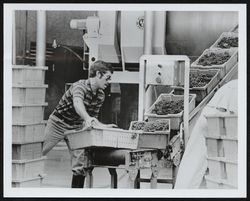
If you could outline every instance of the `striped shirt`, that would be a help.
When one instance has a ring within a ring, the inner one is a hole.
[[[68,90],[65,93],[59,102],[52,114],[56,116],[66,123],[70,125],[80,125],[83,123],[83,119],[77,114],[73,105],[73,101],[74,97],[78,97],[81,98],[85,106],[85,108],[88,114],[92,117],[98,118],[98,115],[101,107],[105,99],[105,94],[103,90],[102,89],[98,89],[96,93],[97,94],[93,94],[90,83],[90,82],[89,78],[88,80],[80,80],[72,84]]]

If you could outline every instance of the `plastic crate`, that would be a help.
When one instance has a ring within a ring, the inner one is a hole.
[[[40,175],[38,174],[43,174],[44,170],[44,165],[45,157],[41,157],[41,158],[29,160],[12,160],[12,180],[20,180],[30,178],[37,177]]]
[[[23,65],[13,65],[12,68],[12,84],[15,85],[24,85],[35,86],[44,84],[45,76],[45,71],[48,70],[48,67],[42,67]]]
[[[107,128],[94,128],[90,130],[76,130],[66,131],[65,134],[68,138],[71,149],[78,149],[90,147],[103,147],[122,148],[131,149],[150,148],[165,149],[168,142],[168,134],[164,133],[159,133],[156,136],[155,133],[145,133],[145,134],[141,131],[135,131],[119,129]]]
[[[238,140],[235,138],[229,138],[224,136],[217,138],[205,136],[206,140],[207,151],[208,157],[223,157],[227,160],[237,162],[238,156]]]
[[[34,142],[36,143],[20,144],[12,144],[12,159],[15,160],[33,159],[38,158],[42,156],[42,142]]]
[[[48,85],[43,85],[39,86],[13,86],[12,89],[12,103],[15,104],[25,104],[23,103],[30,104],[40,104],[45,102],[46,87],[47,89],[48,87]]]
[[[238,38],[238,33],[234,32],[223,32],[220,36],[210,48],[219,48],[221,47],[218,47],[218,43],[224,38],[226,37],[227,38]],[[230,47],[233,48],[239,48],[237,47]],[[226,49],[225,47],[224,49]]]
[[[20,188],[29,187],[41,187],[42,183],[42,181],[46,175],[44,174],[38,176],[37,177],[25,179],[13,180],[12,181],[12,187],[22,187]]]
[[[194,61],[191,65],[192,68],[203,69],[219,69],[219,72],[220,78],[223,78],[235,65],[238,61],[238,50],[236,49],[225,49],[216,48],[212,49],[206,49],[197,60]],[[214,65],[208,66],[198,65],[198,61],[205,55],[211,53],[219,54],[220,53],[225,53],[223,52],[228,52],[231,57],[223,64],[219,65]]]
[[[184,95],[182,95],[166,94],[162,93],[148,110],[145,114],[149,121],[154,121],[158,119],[170,119],[170,121],[171,129],[175,130],[179,130],[180,123],[182,122],[183,112],[182,110],[180,113],[175,114],[171,114],[161,115],[153,114],[152,111],[154,108],[156,103],[157,103],[163,99],[165,99],[171,101],[183,100],[184,99]],[[195,99],[196,95],[194,94],[190,94],[189,97],[189,112],[191,112],[195,107]]]
[[[139,135],[138,149],[145,148],[165,149],[166,149],[167,145],[169,144],[170,132],[163,132],[157,131],[159,132],[143,132],[143,133]]]
[[[170,133],[170,120],[168,119],[167,118],[166,122],[169,126],[167,130],[161,131],[148,132],[142,131],[143,132],[139,134],[138,148],[150,148],[165,149],[169,143]],[[141,121],[132,121],[130,124],[129,130],[133,130],[132,129],[133,124]],[[143,122],[146,124],[149,122]]]
[[[214,75],[212,78],[205,86],[201,87],[194,87],[190,88],[190,94],[196,94],[196,99],[194,100],[198,103],[200,103],[212,90],[219,82],[220,81],[220,77],[218,69],[210,69],[206,70],[198,69],[190,69],[190,73],[195,72],[200,72],[208,74],[210,74]],[[185,88],[181,87],[174,86],[174,94],[179,95],[183,95],[184,93],[184,89]]]
[[[238,187],[236,186],[235,186],[225,180],[211,177],[211,176],[206,175],[205,177],[206,183],[206,187],[209,189],[235,189]]]
[[[12,143],[15,144],[22,144],[36,142],[43,141],[45,128],[46,124],[46,121],[42,121],[41,123],[24,125],[21,124],[17,125],[12,125]]]
[[[209,172],[209,176],[213,177],[214,178],[223,179],[227,181],[233,185],[233,186],[237,186],[238,178],[238,166],[237,162],[229,161],[222,157],[208,157],[207,159]]]
[[[139,135],[137,135],[138,131],[130,131],[121,129],[107,128],[98,128],[96,127],[89,130],[74,130],[66,131],[65,134],[68,138],[71,149],[79,149],[89,147],[104,147],[123,148],[128,148],[135,149],[137,148]],[[117,142],[119,141],[125,141],[123,142]],[[132,135],[127,135],[130,134]]]
[[[222,115],[223,114],[213,115],[205,115],[205,116],[207,120],[208,132],[208,136],[213,137],[227,136],[228,137],[237,138],[238,136],[238,116],[236,115],[228,114],[229,113]]]
[[[13,125],[20,124],[27,124],[38,123],[42,121],[43,120],[44,112],[45,107],[49,104],[46,103],[42,103],[44,104],[13,104],[12,109],[12,123]]]

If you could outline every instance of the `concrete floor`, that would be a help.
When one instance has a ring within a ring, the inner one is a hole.
[[[49,152],[45,161],[45,172],[46,176],[44,178],[42,182],[42,187],[51,188],[70,188],[72,176],[70,162],[70,156],[67,148],[64,143],[61,143]],[[98,168],[93,169],[93,188],[110,188],[110,175],[107,168]],[[127,184],[128,176],[124,169],[117,169],[118,181],[118,188],[127,188]],[[159,178],[171,178],[171,171],[165,169],[159,172]],[[146,170],[141,170],[141,178],[150,178],[150,172]],[[172,184],[158,184],[158,188],[166,189],[172,188]],[[141,183],[141,188],[150,188],[150,183]]]

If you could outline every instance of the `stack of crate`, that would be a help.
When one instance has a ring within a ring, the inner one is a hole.
[[[205,136],[207,149],[208,175],[205,176],[207,188],[221,188],[226,189],[237,188],[238,184],[238,131],[238,116],[234,114],[225,113],[227,114],[211,115],[207,115],[208,134]]]
[[[12,187],[31,187],[40,186],[41,183],[44,176],[44,163],[45,157],[42,157],[42,144],[46,122],[43,120],[44,110],[46,105],[45,100],[46,89],[48,86],[44,84],[45,76],[45,72],[49,67],[21,66],[14,65],[12,68]]]

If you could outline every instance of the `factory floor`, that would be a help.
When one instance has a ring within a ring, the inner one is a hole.
[[[46,175],[42,182],[42,187],[49,188],[70,188],[72,176],[70,162],[70,156],[66,144],[60,142],[58,146],[57,146],[48,153],[47,158],[45,162],[45,173]],[[110,188],[110,175],[107,168],[101,168],[97,167],[99,168],[94,168],[93,173],[93,188]],[[127,188],[127,183],[128,175],[124,169],[117,169],[118,181],[118,188]],[[158,178],[171,178],[171,171],[169,170],[163,169],[159,174]],[[169,184],[158,184],[158,189],[171,189],[173,185]],[[150,178],[150,171],[144,170],[141,173],[141,178]],[[150,188],[150,183],[141,183],[139,188]]]

